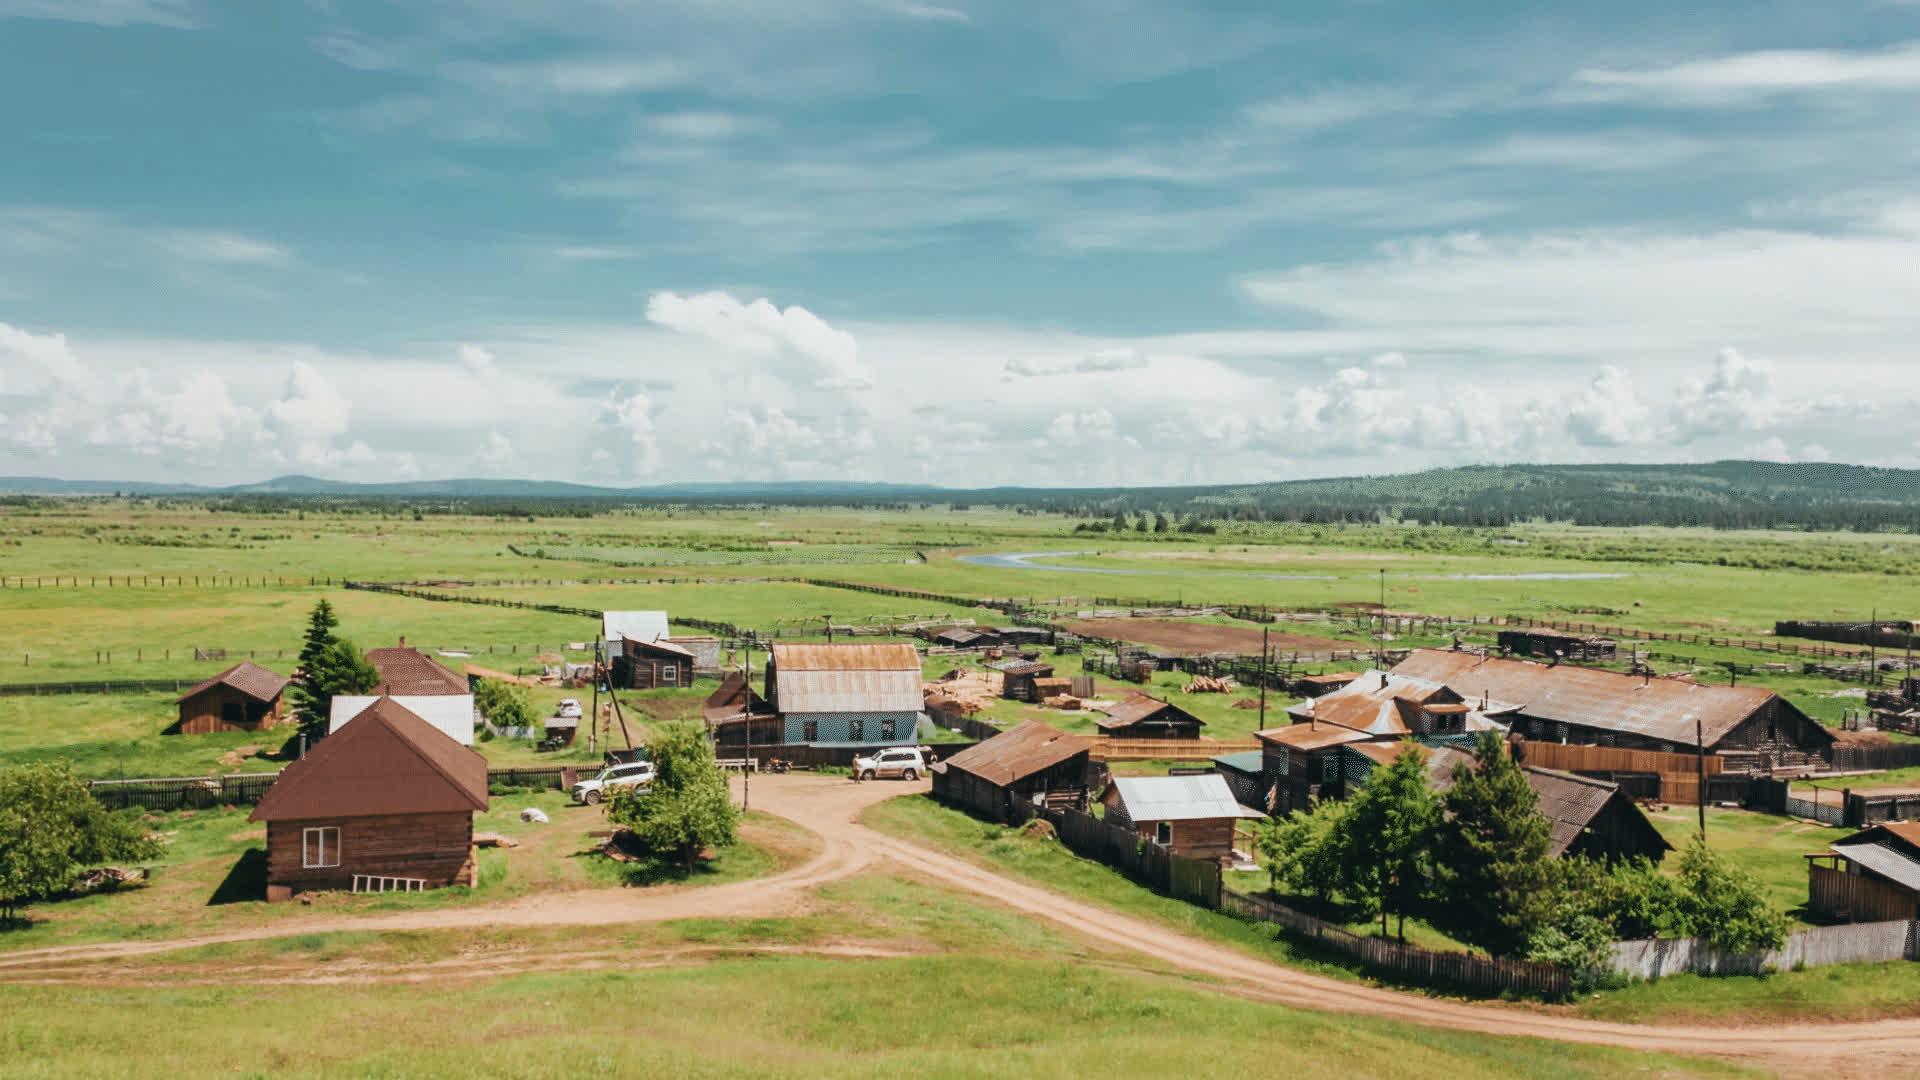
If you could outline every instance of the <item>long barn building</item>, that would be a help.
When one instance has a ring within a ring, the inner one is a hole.
[[[1651,678],[1563,664],[1551,665],[1438,650],[1418,650],[1392,670],[1392,674],[1442,683],[1472,703],[1487,700],[1506,703],[1512,711],[1502,716],[1512,732],[1531,740],[1684,753],[1701,743],[1709,754],[1791,766],[1828,755],[1835,739],[1825,728],[1773,691],[1758,687],[1711,685],[1682,680]]]

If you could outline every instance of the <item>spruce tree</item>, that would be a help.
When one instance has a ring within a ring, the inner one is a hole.
[[[1399,936],[1404,940],[1404,919],[1430,892],[1433,869],[1432,848],[1441,806],[1431,787],[1423,756],[1413,744],[1407,744],[1389,766],[1375,769],[1362,792],[1352,798],[1339,826],[1346,864],[1342,891],[1353,901],[1377,907],[1384,937],[1389,914],[1399,916]]]
[[[1447,816],[1440,829],[1441,908],[1455,935],[1500,956],[1524,952],[1532,929],[1547,919],[1542,905],[1550,903],[1549,855],[1550,831],[1547,820],[1538,812],[1538,797],[1496,733],[1485,732],[1475,748],[1475,767],[1460,766],[1443,801]]]

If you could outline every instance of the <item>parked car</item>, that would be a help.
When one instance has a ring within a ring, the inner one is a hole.
[[[870,780],[878,778],[899,778],[915,782],[925,771],[925,762],[919,749],[911,747],[896,747],[882,750],[875,754],[863,757],[856,757],[852,764],[852,774],[856,780]]]
[[[573,787],[572,794],[574,801],[590,806],[597,805],[612,795],[613,791],[622,788],[643,788],[651,785],[656,775],[653,763],[648,761],[610,766],[594,777],[578,781]]]
[[[583,714],[582,708],[578,700],[569,698],[560,701],[555,710],[555,717],[579,719]]]

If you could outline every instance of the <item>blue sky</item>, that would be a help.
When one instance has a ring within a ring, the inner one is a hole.
[[[1920,356],[1920,3],[1527,5],[859,2],[220,4],[183,0],[0,0],[0,473],[220,481],[291,471],[360,476],[521,475],[611,482],[844,477],[957,483],[1215,482],[1513,460],[1677,460],[1734,456],[1920,464],[1903,376]]]

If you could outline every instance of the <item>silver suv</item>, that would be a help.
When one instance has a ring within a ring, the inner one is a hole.
[[[651,785],[656,775],[653,763],[644,761],[610,766],[594,777],[578,781],[573,787],[571,794],[575,801],[590,806],[597,805],[610,796],[615,789],[629,787],[644,788]]]
[[[879,778],[898,778],[916,782],[925,771],[925,762],[919,749],[910,746],[884,749],[872,755],[855,758],[852,764],[852,772],[855,779],[861,781]]]

